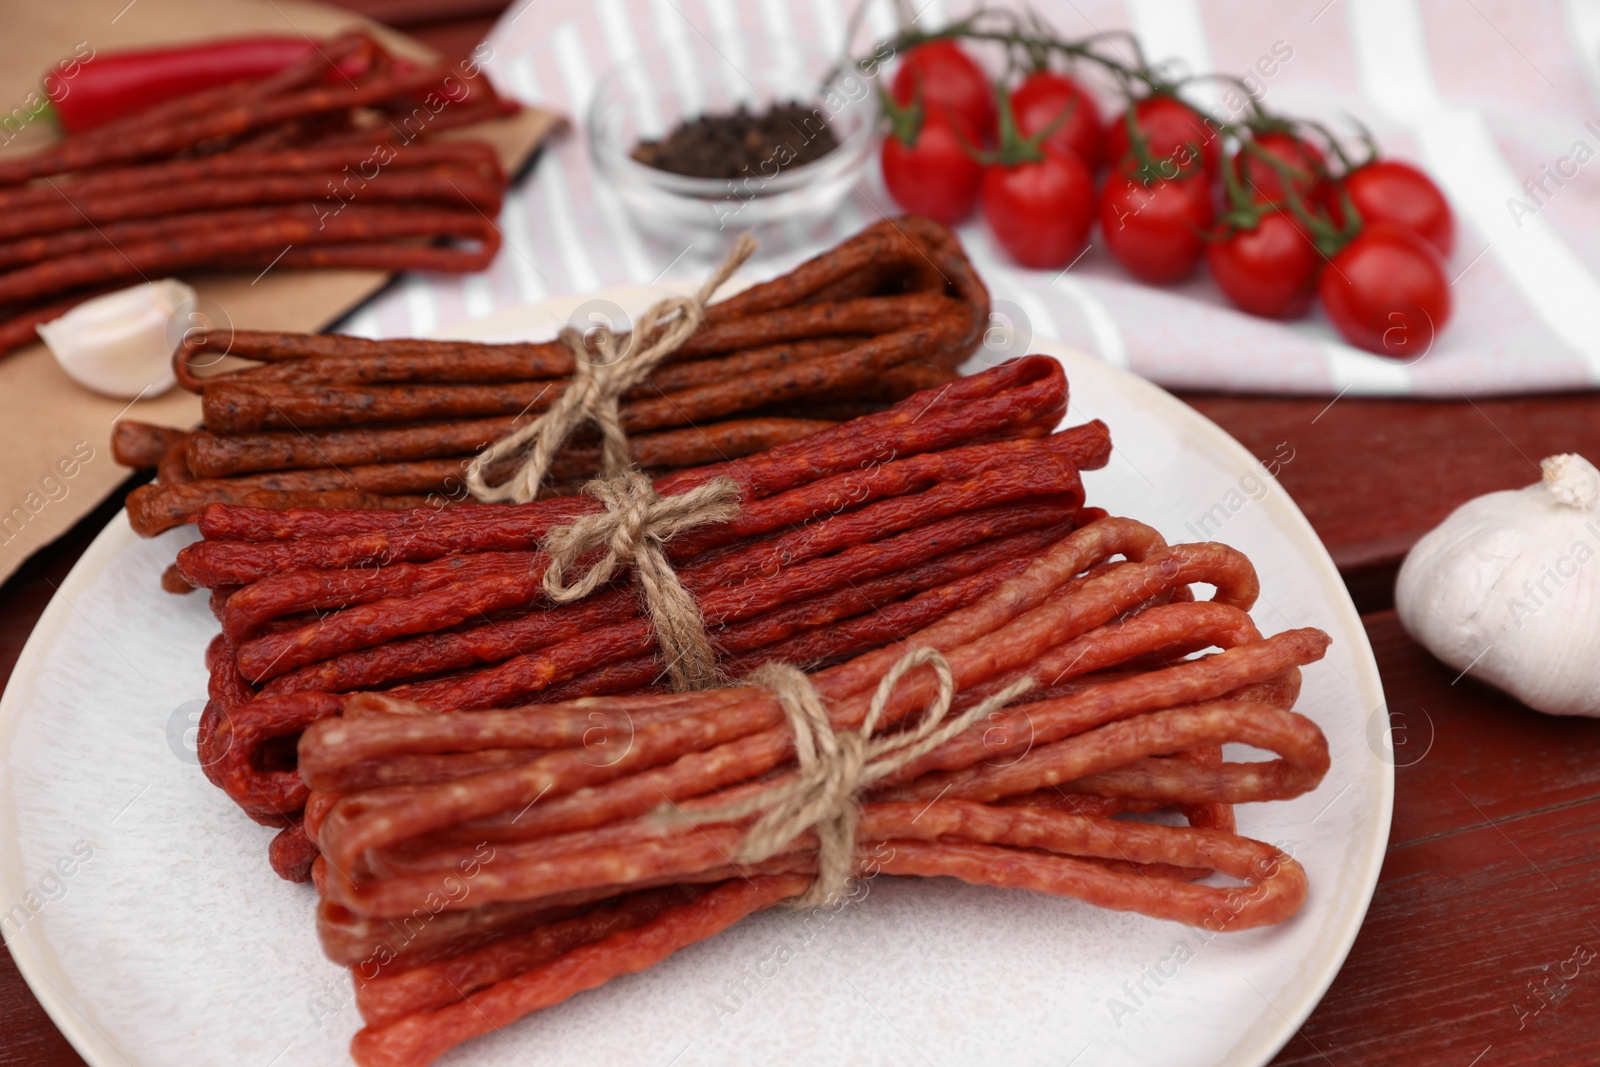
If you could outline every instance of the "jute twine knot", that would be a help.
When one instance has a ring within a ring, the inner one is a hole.
[[[794,908],[809,908],[837,898],[845,890],[854,866],[859,794],[878,781],[923,757],[1032,688],[1034,681],[1025,677],[958,715],[949,715],[955,694],[954,679],[946,658],[935,649],[917,648],[902,656],[880,681],[860,729],[835,733],[817,691],[803,672],[787,664],[767,663],[753,672],[748,681],[774,693],[794,733],[798,770],[792,777],[755,795],[696,815],[696,823],[727,822],[760,813],[733,857],[738,863],[757,864],[771,857],[809,829],[818,837],[817,877],[806,892],[790,902]],[[938,693],[915,725],[897,733],[875,734],[891,696],[905,674],[926,663],[937,674]]]
[[[662,546],[675,534],[699,524],[730,520],[737,512],[738,484],[721,476],[685,493],[663,498],[656,493],[650,479],[634,468],[620,417],[619,400],[694,334],[714,293],[755,250],[755,239],[744,233],[729,254],[694,295],[667,297],[646,309],[620,351],[610,330],[598,329],[593,353],[579,331],[569,326],[558,335],[574,356],[574,372],[566,389],[544,414],[490,445],[469,464],[464,475],[469,490],[478,501],[524,503],[535,499],[558,449],[573,431],[588,420],[598,425],[602,441],[602,476],[585,486],[584,492],[598,500],[605,510],[549,532],[544,546],[550,558],[542,583],[546,594],[562,604],[585,598],[610,579],[619,567],[632,567],[674,690],[706,689],[719,683],[714,656],[700,611],[666,559]],[[526,457],[513,475],[500,485],[488,485],[484,473],[492,464],[527,449]],[[564,584],[565,576],[581,557],[597,549],[605,552],[573,585]]]
[[[596,331],[596,352],[592,352],[581,333],[569,326],[558,335],[574,355],[574,373],[564,392],[542,415],[490,445],[469,464],[464,475],[469,490],[478,501],[524,503],[535,499],[558,449],[570,434],[587,420],[597,424],[602,438],[602,474],[611,474],[626,468],[632,460],[620,421],[619,400],[688,339],[703,321],[705,309],[713,294],[755,250],[756,242],[749,234],[742,234],[727,257],[694,295],[663,298],[644,312],[619,352],[612,332],[603,328]],[[502,458],[523,452],[531,440],[532,446],[518,470],[501,485],[489,485],[485,471]]]
[[[659,497],[648,477],[635,469],[589,483],[584,491],[599,500],[606,509],[549,532],[544,545],[550,559],[543,581],[545,593],[561,604],[585,598],[611,578],[617,568],[631,566],[665,660],[672,687],[679,691],[711,688],[719,683],[715,659],[699,609],[667,561],[662,545],[676,533],[700,524],[730,520],[738,511],[739,486],[724,475],[685,493]],[[605,548],[605,554],[571,585],[563,584],[567,571],[587,552]]]

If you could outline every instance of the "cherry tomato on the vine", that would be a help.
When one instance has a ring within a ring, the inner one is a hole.
[[[916,46],[907,53],[892,82],[892,96],[899,105],[908,106],[919,97],[928,114],[941,113],[974,132],[979,139],[987,139],[994,134],[996,118],[993,90],[988,77],[973,59],[953,40],[938,40]]]
[[[1409,361],[1424,356],[1451,314],[1450,288],[1438,249],[1414,231],[1385,221],[1366,224],[1360,233],[1332,258],[1317,285],[1322,304],[1339,332],[1351,343],[1378,354]]]
[[[1324,155],[1315,144],[1287,132],[1272,131],[1255,136],[1253,143],[1261,150],[1293,171],[1292,186],[1300,196],[1309,200],[1316,197],[1325,180],[1326,164]],[[1270,163],[1248,150],[1242,150],[1230,160],[1235,175],[1257,202],[1282,200],[1286,194],[1279,172]]]
[[[1177,281],[1190,273],[1206,251],[1205,235],[1211,226],[1213,213],[1210,190],[1202,172],[1174,179],[1159,179],[1147,185],[1139,176],[1136,162],[1127,160],[1111,174],[1101,195],[1100,220],[1107,244],[1114,257],[1134,275],[1153,284]]]
[[[1296,221],[1278,210],[1266,211],[1254,229],[1236,231],[1212,242],[1207,249],[1208,265],[1217,284],[1234,305],[1252,314],[1275,318],[1297,317],[1307,309],[1317,286],[1318,271],[1323,261],[1320,253]]]
[[[1427,174],[1412,165],[1397,160],[1379,159],[1358,168],[1343,178],[1342,185],[1365,223],[1392,223],[1409,229],[1426,239],[1448,258],[1454,247],[1454,223],[1452,211],[1442,192]],[[1336,221],[1340,216],[1339,198],[1336,193],[1330,198]]]
[[[1096,207],[1092,172],[1075,153],[1046,150],[1042,159],[1010,165],[994,164],[985,169],[981,193],[984,215],[998,242],[1019,264],[1034,268],[1050,269],[1067,266],[1083,250]]]
[[[1098,107],[1092,97],[1071,77],[1048,71],[1040,71],[1026,77],[1010,97],[1019,131],[1026,136],[1032,136],[1056,124],[1055,130],[1044,140],[1045,147],[1075,153],[1092,172],[1102,164],[1105,154],[1105,132]]]
[[[1132,105],[1136,124],[1147,145],[1151,158],[1156,161],[1173,160],[1178,169],[1187,169],[1194,162],[1193,153],[1199,151],[1199,162],[1207,175],[1217,175],[1220,158],[1220,136],[1202,114],[1176,97],[1162,93],[1147,97]],[[1107,128],[1107,155],[1113,166],[1125,158],[1131,150],[1126,113],[1115,115]]]
[[[950,120],[930,111],[926,113],[912,143],[908,145],[893,133],[885,137],[880,158],[885,184],[896,203],[907,212],[927,216],[948,225],[956,224],[970,215],[976,204],[984,169],[968,152],[972,137],[958,130]]]

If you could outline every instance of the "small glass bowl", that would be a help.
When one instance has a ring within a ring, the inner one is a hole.
[[[599,174],[610,184],[641,228],[667,241],[710,250],[726,245],[741,231],[756,233],[813,220],[831,214],[847,195],[873,150],[880,112],[877,85],[858,71],[849,68],[823,83],[835,60],[814,49],[796,47],[766,64],[744,63],[742,71],[707,41],[687,41],[676,47],[649,50],[611,69],[597,81],[586,119],[590,153]],[[731,112],[741,104],[758,113],[774,103],[802,102],[827,121],[839,146],[809,164],[760,170],[737,180],[693,178],[654,168],[632,159],[631,152],[641,140],[659,140],[687,118]]]

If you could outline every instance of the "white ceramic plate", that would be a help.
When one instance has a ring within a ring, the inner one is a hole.
[[[642,974],[622,979],[455,1051],[439,1062],[461,1065],[816,1063],[1244,1066],[1265,1064],[1311,1011],[1345,958],[1371,898],[1388,833],[1393,792],[1380,682],[1361,624],[1332,562],[1298,509],[1236,441],[1158,387],[1055,345],[1034,343],[1065,363],[1073,391],[1069,422],[1104,418],[1118,447],[1108,469],[1086,476],[1090,502],[1153,524],[1171,540],[1222,539],[1249,553],[1262,575],[1263,595],[1254,615],[1264,632],[1315,624],[1335,637],[1328,659],[1307,669],[1299,709],[1322,725],[1332,748],[1332,770],[1317,791],[1290,802],[1242,807],[1240,831],[1289,849],[1309,870],[1311,893],[1302,913],[1280,927],[1222,935],[1029,893],[967,886],[950,880],[875,880],[866,899],[815,920],[780,910],[756,916]],[[189,530],[140,541],[119,515],[85,553],[39,621],[0,705],[0,922],[22,972],[59,1027],[94,1067],[341,1065],[358,1020],[347,975],[322,960],[313,930],[313,891],[276,880],[264,862],[270,831],[251,824],[199,774],[190,745],[206,684],[201,654],[215,627],[202,596],[170,597],[156,583]],[[583,300],[501,314],[456,334],[498,339],[549,336]],[[631,289],[600,297],[634,312],[658,291]],[[1292,464],[1292,440],[1278,459]]]

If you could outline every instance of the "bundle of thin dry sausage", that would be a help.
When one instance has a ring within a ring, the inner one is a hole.
[[[422,1065],[459,1043],[663,958],[807,887],[816,870],[817,839],[806,832],[760,863],[732,863],[754,817],[719,820],[708,813],[794,775],[795,737],[772,693],[743,686],[688,694],[644,694],[451,715],[377,694],[349,698],[343,718],[311,724],[298,743],[299,774],[311,789],[304,830],[318,845],[319,928],[328,957],[352,968],[365,1023],[351,1050],[360,1065]],[[1303,868],[1275,847],[1234,834],[1231,805],[1297,797],[1318,785],[1329,765],[1321,729],[1294,710],[1302,666],[1322,657],[1328,637],[1310,628],[1261,638],[1246,613],[1258,593],[1254,570],[1241,554],[1217,544],[1167,546],[1154,531],[1128,519],[1100,518],[1057,538],[977,598],[894,641],[809,676],[836,731],[860,728],[882,677],[910,649],[937,649],[949,663],[958,707],[969,707],[1025,676],[1036,688],[882,780],[862,799],[856,845],[856,875],[953,876],[975,884],[1025,888],[1230,932],[1282,921],[1297,911],[1308,889]],[[917,667],[889,691],[880,732],[915,719],[939,688],[933,670]],[[1188,828],[1111,819],[1112,814],[1173,807],[1190,816]],[[1219,746],[1233,741],[1275,754],[1266,762],[1224,762]],[[1198,604],[1179,596],[1192,582],[1215,586],[1214,599]],[[1235,881],[1227,887],[1194,882],[1212,871]],[[417,937],[402,919],[427,914]]]
[[[353,32],[323,43],[284,72],[167,102],[0,165],[0,354],[33,339],[33,325],[59,315],[90,296],[152,276],[199,268],[329,267],[469,271],[484,269],[497,253],[501,238],[493,223],[508,181],[493,148],[486,141],[431,141],[437,133],[511,113],[518,105],[499,97],[476,66],[421,68],[397,61],[369,34]],[[331,70],[356,71],[329,83]]]
[[[475,453],[548,408],[568,385],[575,355],[564,343],[489,344],[416,340],[368,341],[352,337],[195,331],[174,356],[179,382],[203,398],[204,429],[185,434],[124,420],[113,433],[113,454],[127,466],[158,467],[158,481],[129,495],[127,512],[136,531],[148,535],[191,521],[210,503],[279,507],[406,508],[454,503],[466,497],[462,469]],[[929,219],[907,218],[878,223],[789,273],[709,307],[702,327],[621,404],[621,419],[640,466],[658,473],[744,456],[796,440],[956,378],[954,368],[975,351],[988,315],[988,294],[952,233]],[[600,465],[598,444],[580,436],[557,457],[555,492],[571,492]],[[225,354],[254,364],[216,375],[199,373]]]
[[[648,617],[625,587],[608,588],[574,605],[552,606],[541,588],[547,559],[538,544],[552,527],[600,508],[590,497],[565,497],[521,505],[472,505],[440,511],[277,511],[210,505],[200,515],[203,540],[180,551],[177,565],[185,581],[209,588],[223,631],[213,646],[211,704],[201,724],[201,749],[208,772],[253,818],[281,826],[297,817],[307,793],[285,753],[306,724],[338,711],[342,693],[377,689],[465,708],[650,689],[663,671]],[[718,657],[736,671],[772,656],[818,663],[877,647],[987,592],[1042,546],[1086,519],[1078,471],[1105,464],[1111,441],[1098,422],[1050,434],[1065,409],[1067,388],[1058,362],[1032,356],[909,398],[887,410],[750,457],[668,475],[655,482],[664,497],[727,474],[738,485],[743,503],[735,519],[689,531],[668,543],[667,553],[703,615]]]

